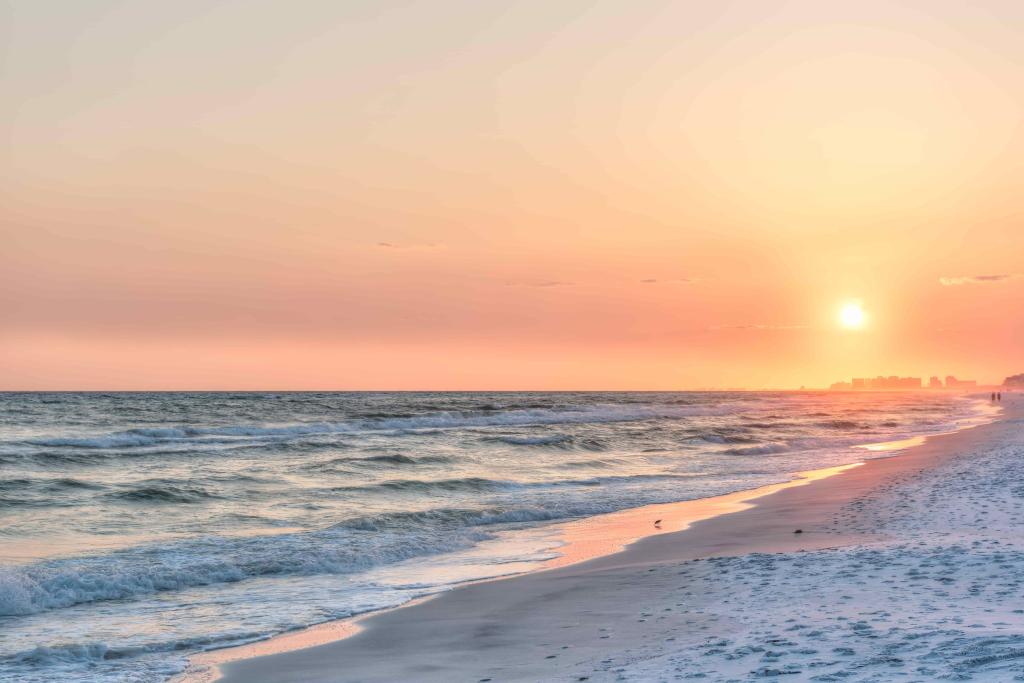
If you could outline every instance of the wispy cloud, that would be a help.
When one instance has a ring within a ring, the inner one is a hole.
[[[574,284],[573,282],[553,280],[541,280],[543,281],[521,282],[507,282],[505,286],[534,287],[553,287],[570,286]]]
[[[939,282],[945,286],[952,286],[978,284],[990,284],[1003,282],[1014,279],[1021,278],[1022,274],[1013,273],[1015,274],[998,274],[984,275],[962,276],[945,276],[939,278]]]
[[[677,278],[667,279],[647,278],[645,279],[641,279],[639,282],[646,284],[666,283],[689,284],[695,283],[697,280],[693,278]]]
[[[418,249],[431,249],[436,248],[441,245],[434,243],[400,243],[381,241],[374,246],[381,248],[401,250]]]
[[[790,330],[809,329],[810,325],[790,325],[768,324],[740,324],[738,325],[718,325],[708,328],[714,330]]]

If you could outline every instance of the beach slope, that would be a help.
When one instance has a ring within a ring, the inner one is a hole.
[[[874,680],[988,677],[1008,681],[1024,674],[1024,605],[1019,601],[1024,585],[1024,440],[1020,405],[1013,397],[998,422],[934,438],[897,456],[876,460],[804,486],[789,487],[757,500],[753,508],[697,522],[686,530],[644,538],[620,552],[576,564],[508,579],[468,585],[426,601],[369,617],[355,636],[316,647],[229,662],[221,666],[225,683],[438,681],[735,680],[786,675],[791,680]]]

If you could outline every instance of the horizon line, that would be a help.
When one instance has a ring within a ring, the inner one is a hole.
[[[761,388],[729,387],[716,388],[712,387],[665,389],[442,389],[285,389],[268,388],[264,389],[201,388],[181,389],[15,389],[0,388],[0,393],[186,393],[702,393],[725,392],[817,392],[840,393],[898,393],[921,392],[930,393],[943,392],[970,393],[970,390],[940,387],[926,387],[883,389],[848,389],[837,390],[826,387],[765,387]],[[989,387],[1005,387],[1005,384],[979,384],[975,388],[979,390]]]

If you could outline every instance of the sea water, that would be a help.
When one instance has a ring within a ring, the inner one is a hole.
[[[893,455],[856,446],[948,431],[984,421],[991,411],[987,402],[939,393],[697,393],[0,393],[0,681],[162,681],[182,668],[189,653],[253,640],[300,627],[395,605],[469,580],[528,571],[559,552],[551,523],[642,505],[696,499],[788,480],[794,472]]]

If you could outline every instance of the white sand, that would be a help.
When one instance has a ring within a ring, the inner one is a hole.
[[[427,601],[366,619],[365,630],[344,640],[302,650],[240,660],[222,667],[228,683],[427,681],[741,681],[785,675],[788,681],[837,681],[1024,680],[1024,434],[1018,397],[1009,397],[1005,418],[991,425],[935,438],[901,456],[871,462],[833,477],[766,496],[752,509],[700,522],[685,531],[646,538],[621,552],[584,563],[510,579],[466,586]]]

